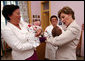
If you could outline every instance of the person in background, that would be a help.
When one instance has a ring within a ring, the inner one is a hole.
[[[63,27],[61,27],[56,23],[58,23],[58,19],[56,15],[53,15],[50,17],[51,25],[47,26],[45,30],[44,35],[46,38],[46,39],[50,39],[48,38],[52,37],[52,31],[53,27],[58,26],[62,31],[63,32],[65,31],[61,28]],[[50,47],[48,46],[52,46],[50,44],[46,42],[46,46],[45,53],[45,58],[48,59],[49,55],[48,57],[49,53],[48,54],[49,50]]]
[[[50,46],[47,45],[49,51],[46,51],[48,57],[46,57],[50,60],[56,60],[56,54],[58,47],[59,46],[55,46],[47,42]],[[62,30],[57,26],[55,26],[54,28],[53,26],[52,33],[52,37],[51,37],[46,40],[50,40],[54,41],[55,40],[51,40],[55,37],[57,37],[62,34]]]
[[[81,48],[81,56],[85,57],[84,56],[84,22],[82,25],[82,29],[81,34],[82,32],[81,36],[82,34],[82,42],[81,45],[82,43]]]
[[[32,33],[28,32],[27,28],[28,26],[28,24],[26,22],[22,21],[20,21],[21,15],[20,17],[20,13],[19,6],[15,5],[5,5],[3,8],[2,12],[3,16],[7,19],[7,24],[3,30],[2,31],[2,36],[7,44],[8,44],[11,49],[12,47],[12,56],[13,60],[38,60],[35,49],[37,46],[36,46],[32,43],[30,43],[29,39],[29,35],[32,35]],[[41,33],[37,33],[36,31],[36,33],[33,37],[37,38],[40,34]]]
[[[52,36],[52,32],[51,34],[53,27],[57,26],[61,28],[63,33],[64,31],[61,26],[58,25],[58,19],[56,15],[52,15],[50,18],[51,25],[47,26],[44,33],[44,36],[49,38],[50,37]]]
[[[79,42],[81,32],[80,27],[76,22],[74,14],[74,12],[70,7],[67,6],[63,7],[63,8],[59,10],[58,15],[58,16],[64,24],[64,25],[68,26],[67,27],[66,31],[59,36],[58,37],[54,37],[53,40],[55,41],[49,40],[46,41],[48,42],[55,46],[58,46],[59,48],[57,51],[56,56],[57,54],[56,59],[59,60],[76,60],[76,48]]]

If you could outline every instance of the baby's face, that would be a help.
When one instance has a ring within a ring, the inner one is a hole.
[[[36,21],[35,20],[34,25],[39,26],[40,26],[40,21]]]

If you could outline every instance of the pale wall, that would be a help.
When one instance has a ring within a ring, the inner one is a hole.
[[[41,19],[41,1],[31,1],[31,15],[33,20],[33,15],[40,15],[40,21]],[[34,17],[34,19],[35,19],[35,18]]]
[[[82,23],[84,23],[84,1],[51,1],[51,15],[57,15],[58,12],[62,7],[67,6],[71,7],[75,13],[75,17],[78,24],[81,26]]]

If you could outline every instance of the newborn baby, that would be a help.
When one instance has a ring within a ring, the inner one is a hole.
[[[52,36],[55,37],[60,35],[61,33],[62,35],[62,30],[57,26],[55,26],[52,30]]]
[[[40,41],[39,41],[39,35],[42,34],[40,33],[41,32],[40,21],[37,20],[36,21],[33,21],[33,25],[28,25],[28,30],[31,33],[29,34],[29,38],[28,39],[29,39],[30,43],[32,43],[36,47],[39,46],[40,43]],[[35,37],[36,35],[37,37]],[[40,33],[40,34],[39,34]],[[38,34],[38,35],[37,35]]]
[[[46,39],[49,41],[53,41],[51,39],[55,37],[57,37],[62,34],[62,32],[61,28],[60,28],[57,26],[55,26],[52,30],[51,34],[52,32],[52,37]]]
[[[31,32],[36,33],[38,31],[36,30],[41,30],[42,29],[40,25],[40,21],[38,20],[34,20],[33,23],[33,25],[28,25],[28,31]]]

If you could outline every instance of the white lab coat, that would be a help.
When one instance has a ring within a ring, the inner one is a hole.
[[[59,60],[76,60],[76,48],[78,44],[81,32],[80,28],[76,22],[75,19],[67,28],[67,30],[58,37],[56,37],[52,40],[54,40],[54,43],[53,41],[49,42],[51,43],[55,46],[59,46],[58,51],[57,49],[57,53],[56,56],[57,54],[56,59]]]
[[[32,33],[28,32],[27,27],[29,25],[26,23],[25,22],[20,22],[19,26],[20,24],[21,30],[17,28],[17,27],[10,23],[10,22],[7,23],[7,26],[5,26],[5,28],[2,30],[2,36],[8,45],[12,48],[12,58],[13,58],[13,60],[24,60],[30,57],[34,54],[34,49],[35,49],[35,47],[37,47],[37,45],[34,45],[34,43],[31,43],[30,37],[32,37],[31,35],[35,36]],[[36,37],[33,37],[35,39]],[[30,36],[30,37],[29,37]]]
[[[56,52],[58,48],[56,45],[56,47],[51,44],[47,42],[46,43],[45,54],[45,58],[46,58],[50,60],[56,60],[55,56],[56,58]],[[54,38],[52,36],[52,32],[53,26],[51,25],[49,26],[45,29],[44,36],[47,37],[47,40],[50,40],[55,41],[51,39]],[[62,33],[63,32],[65,31],[58,25],[56,25],[62,29]]]
[[[46,43],[46,47],[45,54],[45,58],[49,59],[50,60],[56,60],[56,54],[58,47],[53,45],[49,43]],[[46,39],[52,41],[54,41],[52,39],[54,38],[52,37]]]

